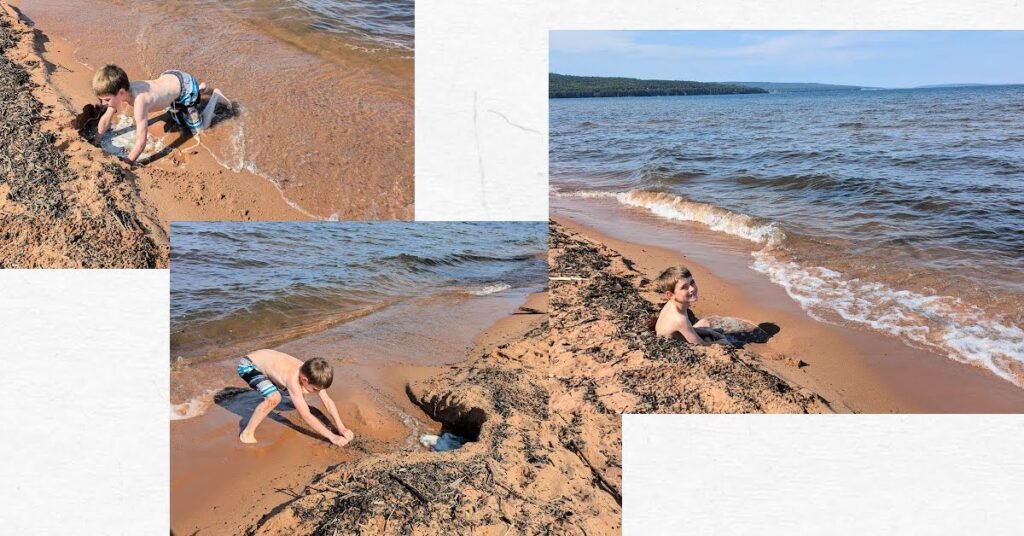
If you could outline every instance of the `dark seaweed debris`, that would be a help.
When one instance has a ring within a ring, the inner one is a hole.
[[[91,268],[146,268],[166,264],[165,252],[155,243],[151,235],[158,231],[142,222],[135,208],[140,205],[134,175],[122,167],[111,163],[99,167],[94,176],[83,176],[70,165],[68,154],[59,147],[58,136],[43,129],[41,124],[45,117],[42,104],[31,94],[34,86],[25,68],[7,57],[7,52],[18,45],[20,36],[6,13],[0,12],[0,197],[0,268],[72,267]],[[94,188],[83,188],[91,182]]]

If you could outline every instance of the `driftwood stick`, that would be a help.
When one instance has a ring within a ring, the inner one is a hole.
[[[389,472],[390,476],[401,484],[407,489],[415,496],[426,505],[431,501],[427,497],[412,485],[404,480],[393,472]]]

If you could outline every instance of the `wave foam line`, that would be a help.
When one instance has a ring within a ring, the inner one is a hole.
[[[208,390],[203,393],[189,399],[182,403],[170,405],[170,421],[190,419],[204,414],[213,403],[214,390]]]
[[[831,312],[848,321],[863,325],[937,351],[959,362],[983,366],[1002,378],[1024,388],[1024,350],[1024,330],[999,319],[988,318],[980,308],[962,303],[959,299],[945,296],[927,296],[904,290],[894,290],[880,283],[863,281],[823,267],[804,267],[794,262],[780,260],[767,251],[754,252],[753,269],[767,275],[771,281],[779,285],[815,319],[826,322],[821,312]]]
[[[567,193],[553,192],[555,196],[588,199],[608,199],[613,198],[623,205],[647,209],[652,213],[665,219],[700,223],[712,230],[745,239],[752,242],[770,247],[779,247],[785,242],[785,233],[774,223],[761,223],[751,216],[736,213],[709,204],[690,201],[674,194],[636,190],[624,192],[588,191]]]
[[[495,294],[510,289],[511,285],[504,283],[495,283],[476,289],[467,289],[465,292],[473,295],[480,296]]]

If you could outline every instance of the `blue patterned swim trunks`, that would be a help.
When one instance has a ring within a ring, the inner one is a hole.
[[[259,392],[265,397],[267,397],[274,393],[279,391],[278,387],[264,374],[259,370],[247,356],[243,356],[239,361],[237,369],[239,376],[253,389]]]

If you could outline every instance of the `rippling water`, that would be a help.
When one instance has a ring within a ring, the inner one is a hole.
[[[173,222],[171,240],[171,355],[202,358],[239,344],[249,350],[263,343],[276,343],[369,315],[412,298],[433,296],[474,297],[542,288],[546,281],[547,226],[545,222],[479,223],[420,222],[328,223],[292,222]]]
[[[811,314],[826,320],[856,323],[891,334],[959,360],[981,364],[1019,385],[1024,382],[1024,153],[1024,86],[833,92],[729,96],[595,99],[555,99],[550,101],[550,162],[553,196],[608,197],[672,220],[690,221],[749,240],[757,250],[752,267],[786,288]]]

